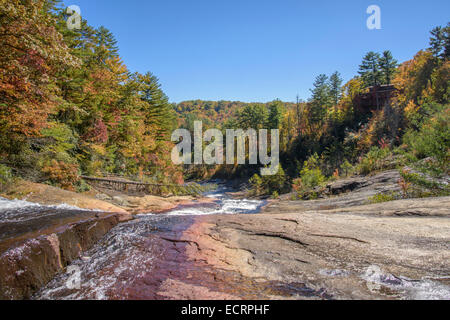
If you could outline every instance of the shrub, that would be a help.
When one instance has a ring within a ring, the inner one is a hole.
[[[74,191],[74,187],[75,183],[79,180],[78,171],[78,166],[75,164],[69,164],[56,160],[52,160],[49,164],[43,167],[42,172],[46,174],[51,183],[57,186],[67,190]]]
[[[76,192],[81,193],[86,192],[91,190],[91,186],[88,184],[87,184],[85,180],[81,179],[79,179],[75,184],[75,188]]]
[[[303,186],[307,188],[311,189],[320,185],[326,180],[325,176],[323,175],[321,170],[318,168],[308,169],[310,168],[303,168],[301,172],[301,179],[300,177]]]
[[[407,198],[411,187],[411,183],[407,181],[403,178],[401,178],[398,182],[398,184],[402,192],[403,198]]]
[[[377,194],[374,196],[369,198],[369,202],[372,204],[382,203],[397,200],[397,197],[395,193],[392,193],[388,194]]]
[[[294,179],[292,184],[292,188],[294,192],[298,195],[301,193],[304,187],[301,178],[297,178],[299,179]]]
[[[315,154],[308,159],[308,160],[304,162],[304,166],[300,172],[300,177],[294,180],[292,185],[293,191],[297,194],[297,198],[302,198],[313,199],[317,198],[318,194],[313,189],[323,184],[326,180],[326,178],[319,167],[319,159],[317,154]]]
[[[303,168],[300,173],[300,177],[303,187],[311,189],[316,187],[322,184],[326,179],[319,167],[319,159],[317,154],[312,155],[304,164]]]
[[[288,178],[285,173],[280,164],[277,173],[274,175],[262,176],[263,186],[267,186],[268,192],[268,194],[272,194],[273,192],[277,192],[280,194],[286,192],[287,180]]]
[[[41,129],[42,138],[44,142],[39,153],[40,164],[45,163],[51,160],[55,159],[55,160],[67,163],[74,163],[77,161],[74,157],[74,150],[77,143],[77,139],[71,129],[66,125],[58,123],[51,123],[48,128]]]
[[[263,194],[263,182],[261,178],[258,174],[255,174],[249,181],[249,182],[251,186],[251,194],[257,196],[255,195],[259,195]]]
[[[424,123],[437,114],[441,113],[442,111],[446,109],[445,105],[440,104],[433,102],[428,103],[424,103],[420,105],[415,107],[412,112],[408,112],[408,106],[405,111],[407,119],[413,127],[419,130],[423,125]]]
[[[262,176],[262,177],[256,174],[249,180],[251,187],[250,194],[255,196],[266,195],[273,195],[275,191],[278,194],[284,193],[288,192],[288,187],[287,182],[288,178],[285,173],[283,169],[280,164],[278,171],[275,175]]]
[[[424,122],[419,131],[410,130],[405,134],[404,141],[408,146],[409,149],[417,158],[422,159],[429,157],[434,157],[438,162],[438,164],[444,171],[449,172],[450,152],[450,109],[448,108],[440,112],[428,120]]]
[[[450,195],[450,186],[433,180],[431,180],[424,175],[417,173],[412,173],[406,170],[401,170],[400,174],[402,178],[399,183],[401,184],[407,185],[405,196],[412,198],[418,198],[433,197],[446,196]]]
[[[341,171],[344,177],[347,177],[352,174],[353,170],[353,167],[347,159],[346,159],[342,165],[341,166]]]
[[[367,175],[373,172],[392,167],[393,163],[389,161],[392,154],[388,148],[384,148],[372,147],[370,151],[362,158],[361,158],[360,162],[356,168],[359,174]]]
[[[448,170],[448,165],[447,168],[442,166],[435,158],[427,158],[419,161],[417,161],[411,164],[411,167],[424,174],[425,174],[436,177],[440,177],[444,175],[449,173]]]
[[[1,164],[0,165],[0,191],[4,191],[3,190],[8,184],[12,182],[13,178],[12,172],[10,168]]]

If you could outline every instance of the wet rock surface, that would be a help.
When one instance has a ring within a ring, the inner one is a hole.
[[[287,214],[235,215],[203,216],[163,216],[137,219],[118,226],[109,233],[91,250],[86,253],[86,260],[80,259],[74,263],[81,269],[81,289],[68,290],[65,284],[69,278],[69,274],[61,274],[34,297],[38,299],[398,299],[450,299],[449,276],[450,223],[445,219],[434,217],[384,217],[376,216],[369,218],[365,215],[304,212]]]
[[[203,239],[205,248],[215,247],[216,251],[224,253],[220,262],[206,250],[200,250],[204,259],[210,259],[211,263],[241,273],[246,276],[284,283],[302,283],[315,292],[325,292],[327,296],[336,299],[450,299],[448,283],[450,276],[450,223],[448,219],[436,217],[416,217],[372,216],[349,213],[341,213],[312,211],[299,213],[260,215],[240,217],[210,217],[200,223],[207,229],[199,232],[192,228],[190,237]],[[200,236],[207,233],[208,237]]]
[[[26,298],[41,299],[320,299],[450,299],[450,197],[404,200],[368,205],[366,200],[375,193],[397,189],[398,176],[393,171],[370,177],[365,181],[358,178],[335,182],[329,186],[332,197],[314,201],[286,201],[272,202],[267,206],[263,201],[230,199],[224,193],[213,196],[212,201],[200,206],[185,206],[161,215],[140,214],[133,220],[119,224],[116,218],[95,213],[93,218],[63,229],[50,228],[40,236],[2,254],[0,260],[1,298]],[[68,264],[75,268],[79,286],[68,286],[75,274],[65,272]],[[35,232],[33,228],[20,231],[28,237],[29,232]],[[38,227],[40,218],[36,216],[38,220],[28,225]],[[10,223],[17,218],[9,214]],[[70,219],[61,211],[61,218]]]
[[[220,261],[223,253],[217,252],[214,246],[205,246],[203,239],[197,237],[192,228],[197,229],[197,217],[181,216],[155,217],[138,219],[121,225],[115,228],[90,251],[86,252],[87,260],[78,260],[74,263],[81,271],[81,285],[79,289],[68,289],[66,285],[70,275],[61,273],[33,298],[40,299],[211,299],[227,300],[233,299],[290,298],[294,295],[306,298],[327,297],[325,292],[307,287],[304,283],[287,283],[252,276],[222,265],[226,260]]]
[[[121,221],[121,213],[106,213],[70,208],[63,206],[47,207],[27,202],[7,202],[3,199],[2,204],[20,205],[16,207],[3,208],[0,212],[0,299],[23,299],[30,298],[32,294],[49,281],[75,259],[79,258],[82,253],[90,248],[112,228]]]
[[[73,262],[81,271],[80,289],[68,289],[65,285],[70,275],[61,274],[35,295],[36,299],[420,299],[450,299],[450,198],[422,199],[405,200],[373,205],[363,205],[363,194],[368,194],[367,185],[363,183],[351,192],[324,201],[340,201],[343,206],[328,208],[319,202],[300,201],[272,203],[261,214],[211,215],[186,215],[140,216],[135,220],[117,226],[86,254],[85,258]],[[394,176],[391,183],[379,182],[386,188],[394,187]]]

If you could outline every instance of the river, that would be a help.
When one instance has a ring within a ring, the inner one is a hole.
[[[178,208],[164,214],[140,214],[133,220],[116,226],[98,243],[90,250],[84,253],[83,257],[73,262],[67,273],[61,274],[55,278],[35,295],[33,299],[164,299],[169,297],[160,294],[161,287],[177,280],[184,281],[190,277],[192,285],[200,283],[203,287],[210,277],[204,274],[205,269],[189,261],[184,254],[184,248],[187,244],[170,242],[181,238],[181,234],[190,226],[196,216],[228,214],[257,214],[266,201],[250,200],[238,200],[232,199],[226,195],[227,188],[221,187],[216,191],[205,195],[216,200],[212,203]],[[211,287],[217,287],[218,283],[215,280]]]
[[[448,242],[444,241],[448,235],[445,225],[448,220],[440,218],[404,217],[384,217],[306,212],[295,214],[274,214],[258,215],[266,201],[232,199],[227,194],[228,189],[222,188],[205,195],[215,200],[211,203],[180,207],[164,214],[139,214],[133,220],[119,224],[112,229],[78,259],[34,295],[32,299],[98,299],[102,300],[145,299],[254,299],[291,298],[297,299],[374,298],[405,299],[448,299],[450,295],[447,260],[443,258],[443,263],[426,263],[430,258],[448,255]],[[0,240],[6,240],[13,235],[28,238],[56,219],[62,219],[68,223],[92,212],[65,205],[55,206],[43,206],[25,201],[0,199]],[[406,269],[403,254],[418,251],[428,259],[411,259]],[[411,238],[410,225],[420,228],[423,238]],[[271,276],[257,277],[251,272],[243,272],[245,268],[264,271]],[[398,238],[386,226],[396,227],[396,232],[404,235]],[[283,277],[283,281],[275,280],[278,274]],[[419,249],[409,250],[414,244]],[[369,251],[369,241],[374,242]],[[206,226],[213,229],[201,229]]]

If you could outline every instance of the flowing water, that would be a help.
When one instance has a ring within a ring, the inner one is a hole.
[[[46,206],[22,200],[10,200],[0,197],[0,252],[4,251],[17,242],[19,242],[23,239],[28,239],[41,234],[44,230],[49,231],[53,230],[57,225],[68,224],[75,221],[78,221],[84,217],[91,218],[93,210],[87,210],[65,204],[50,206]]]
[[[166,298],[158,293],[159,288],[164,284],[168,277],[182,281],[190,276],[196,283],[201,282],[203,286],[209,279],[204,270],[190,263],[184,255],[181,247],[174,246],[163,238],[176,238],[193,223],[193,219],[197,216],[216,214],[254,214],[259,212],[265,201],[251,200],[234,200],[226,195],[227,189],[223,187],[216,191],[205,195],[216,200],[212,203],[178,208],[165,214],[140,214],[133,220],[119,225],[114,228],[96,245],[80,259],[73,262],[69,272],[58,276],[36,295],[35,299],[161,299]],[[212,286],[218,286],[215,282]]]

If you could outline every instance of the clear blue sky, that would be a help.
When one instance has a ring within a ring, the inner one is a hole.
[[[369,0],[326,1],[322,0],[161,0],[64,0],[65,5],[78,5],[81,9],[83,18],[96,27],[103,25],[112,31],[117,38],[122,58],[131,71],[152,72],[160,78],[163,89],[173,103],[192,99],[215,100],[237,100],[251,102],[259,101],[264,102],[278,98],[285,101],[294,101],[297,93],[306,100],[315,77],[321,73],[331,74],[337,69],[347,81],[353,77],[364,54],[371,50],[376,51],[391,50],[398,61],[410,60],[418,50],[428,47],[429,30],[438,25],[445,25],[450,19],[450,0]],[[366,26],[366,8],[373,3],[381,7],[382,14],[382,30],[368,30]]]

